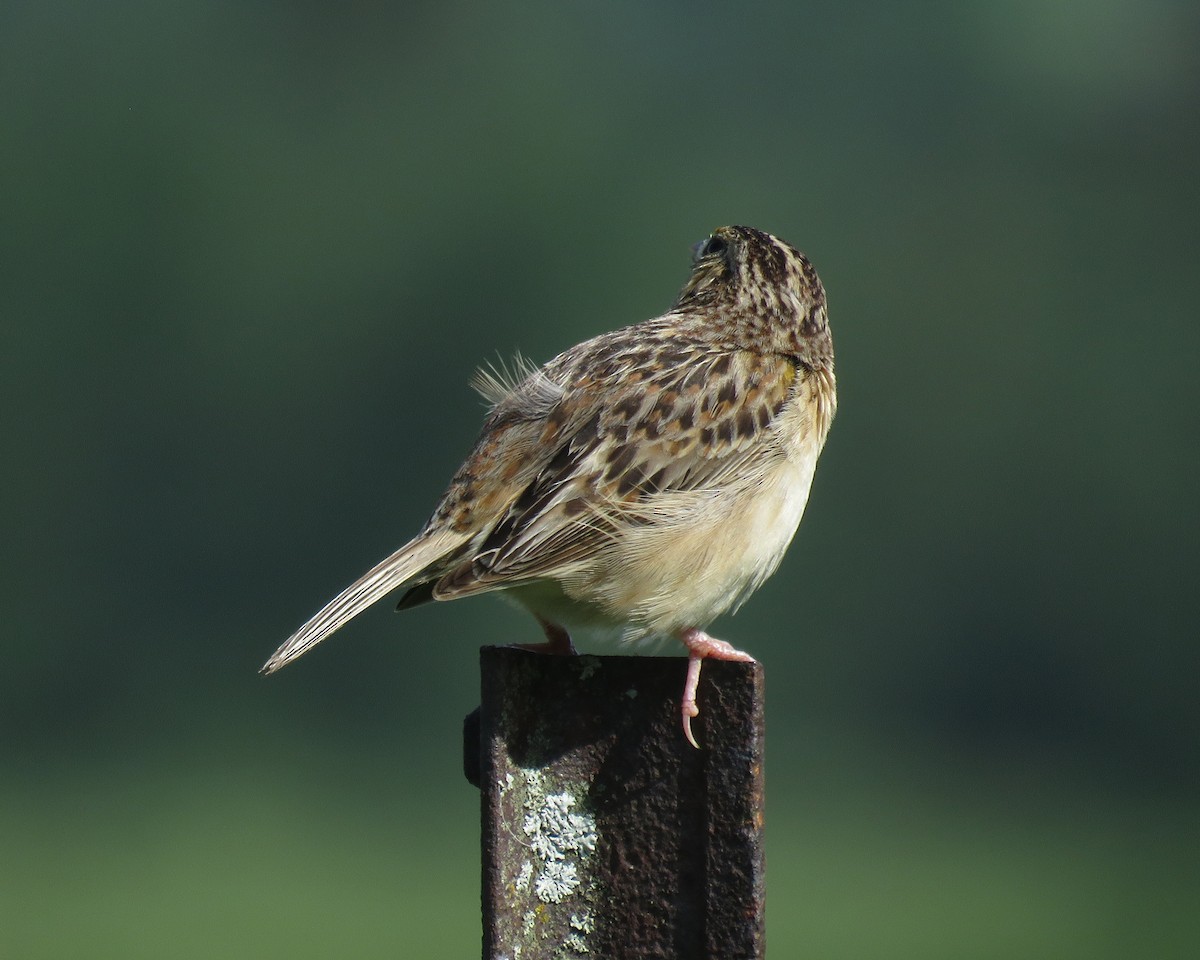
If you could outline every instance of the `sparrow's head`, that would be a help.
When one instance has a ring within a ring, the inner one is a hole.
[[[709,321],[713,333],[748,348],[791,355],[807,365],[831,365],[834,354],[829,330],[824,287],[808,259],[791,245],[771,235],[747,226],[724,226],[693,248],[693,272],[675,304],[675,311]]]

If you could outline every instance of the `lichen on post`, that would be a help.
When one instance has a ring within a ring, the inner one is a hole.
[[[758,958],[764,956],[762,667],[755,663],[712,662],[701,679],[704,711],[696,727],[702,749],[693,749],[680,732],[678,692],[687,660],[655,657],[561,657],[490,646],[481,650],[482,700],[479,713],[478,772],[482,794],[484,960],[527,960],[612,957]],[[468,735],[467,768],[473,767],[474,732]]]

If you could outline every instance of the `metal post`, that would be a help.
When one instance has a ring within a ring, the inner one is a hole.
[[[683,658],[552,656],[509,648],[486,647],[481,651],[482,699],[476,727],[468,717],[464,762],[482,792],[483,960],[543,960],[653,958],[733,960],[764,957],[763,761],[762,670],[760,664],[708,661],[704,666],[698,700],[702,713],[693,726],[703,749],[696,750],[683,739],[678,706],[687,663]]]

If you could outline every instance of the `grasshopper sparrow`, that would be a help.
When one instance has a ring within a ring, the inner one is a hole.
[[[696,694],[703,658],[751,661],[752,657],[702,632],[711,619],[738,606],[774,572],[802,517],[817,461],[836,409],[834,358],[823,287],[808,259],[787,243],[750,227],[724,226],[695,248],[692,274],[672,308],[660,317],[590,339],[536,369],[520,363],[514,375],[482,371],[475,384],[492,406],[476,444],[419,534],[336,596],[280,647],[262,668],[268,675],[299,656],[372,604],[401,587],[408,587],[397,608],[502,590],[540,620],[551,652],[572,652],[568,630],[597,628],[619,631],[626,641],[673,635],[688,648],[689,661],[681,707],[685,736],[695,746],[690,721],[697,715]]]

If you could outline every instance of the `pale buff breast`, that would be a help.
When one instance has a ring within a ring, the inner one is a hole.
[[[776,570],[798,527],[806,506],[817,462],[833,412],[832,383],[799,383],[796,398],[778,418],[769,456],[762,458],[752,471],[709,490],[660,494],[653,505],[656,522],[624,528],[609,546],[588,561],[564,572],[559,582],[524,585],[511,592],[515,600],[546,619],[571,627],[607,631],[622,628],[628,639],[673,633],[689,627],[704,627],[723,612],[737,607]]]

